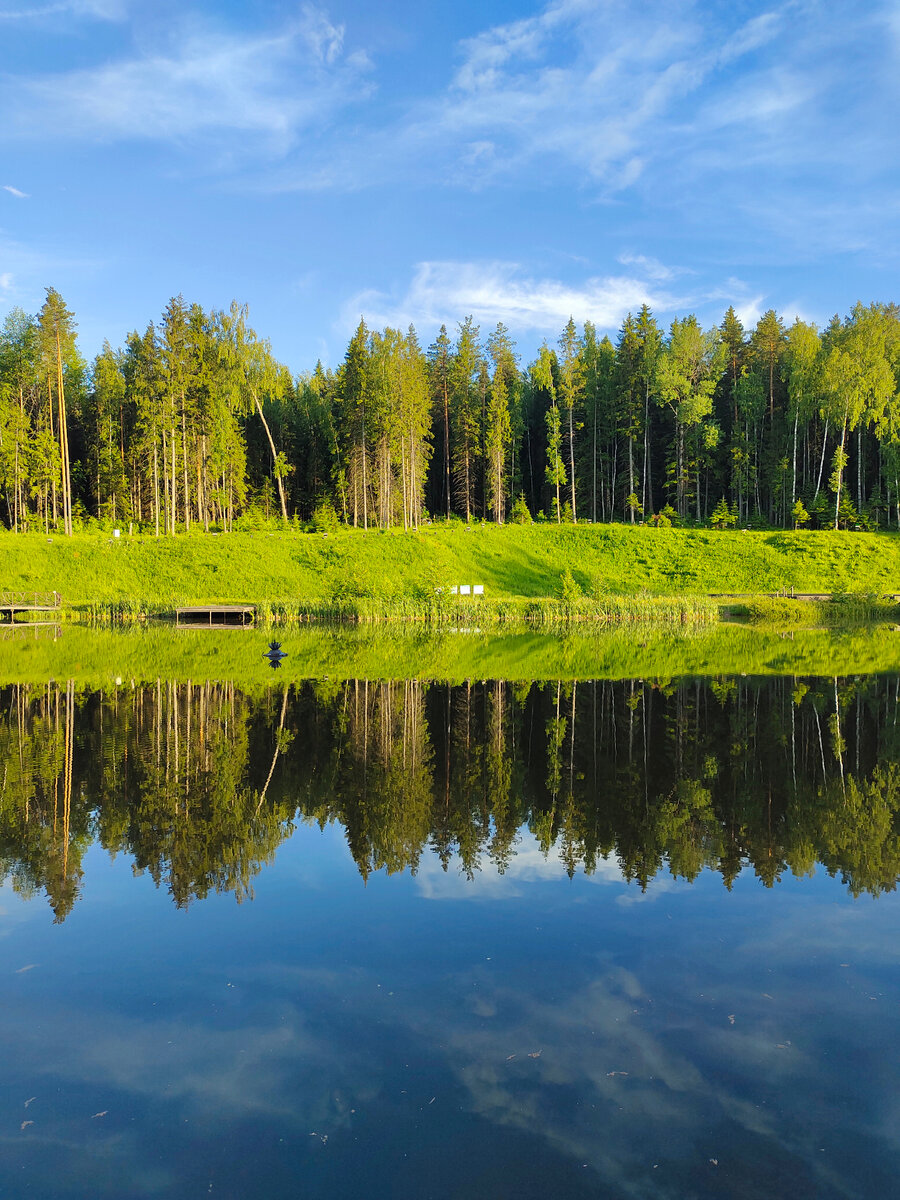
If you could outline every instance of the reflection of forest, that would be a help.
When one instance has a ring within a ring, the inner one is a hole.
[[[787,869],[804,874],[820,861],[855,893],[892,890],[900,872],[899,679],[873,675],[854,679],[742,678],[672,683],[641,681],[516,685],[494,681],[457,687],[411,681],[304,684],[247,695],[230,684],[156,684],[99,691],[78,690],[74,683],[1,689],[0,875],[24,895],[44,890],[59,921],[65,918],[79,893],[84,852],[95,841],[110,852],[125,851],[182,905],[213,890],[249,896],[253,877],[292,830],[295,819],[341,823],[360,872],[415,870],[423,853],[434,852],[447,868],[456,854],[468,875],[489,863],[502,873],[512,861],[524,825],[545,852],[554,847],[567,872],[592,871],[601,857],[615,856],[625,877],[644,886],[663,868],[691,880],[705,867],[718,870],[728,887],[746,862],[768,887]]]

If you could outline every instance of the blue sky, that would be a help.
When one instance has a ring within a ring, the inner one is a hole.
[[[897,116],[900,99],[900,3],[692,3],[687,0],[567,0],[546,4],[498,2],[424,5],[407,0],[318,4],[95,0],[0,0],[0,317],[14,305],[36,312],[48,284],[59,289],[76,314],[86,355],[156,318],[173,293],[212,308],[247,301],[253,324],[294,371],[337,362],[361,313],[371,325],[416,323],[423,343],[471,312],[485,331],[504,320],[527,360],[545,338],[554,341],[570,313],[611,333],[645,299],[662,320],[691,311],[710,324],[732,303],[749,324],[767,307],[823,323],[857,301],[900,299],[896,284],[900,225]]]

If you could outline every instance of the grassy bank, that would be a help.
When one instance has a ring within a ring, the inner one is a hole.
[[[583,596],[614,609],[611,597],[700,596],[710,593],[761,593],[788,590],[829,593],[892,592],[900,589],[900,536],[893,534],[814,532],[728,532],[617,526],[470,526],[453,523],[431,525],[416,533],[344,531],[331,534],[269,533],[114,539],[102,534],[79,534],[72,538],[0,534],[0,589],[58,590],[68,606],[84,610],[113,605],[136,611],[158,611],[178,604],[248,602],[287,612],[319,613],[338,608],[387,617],[436,605],[437,588],[483,584],[487,601],[522,611],[527,601],[563,600],[562,576],[568,571],[575,590],[568,600]]]
[[[694,630],[646,629],[639,636],[622,629],[574,630],[564,636],[548,638],[535,631],[495,634],[446,630],[432,633],[399,629],[293,627],[280,637],[287,656],[276,673],[263,656],[269,638],[262,630],[180,630],[155,624],[115,630],[65,626],[56,641],[44,630],[7,631],[0,639],[0,684],[15,682],[42,685],[49,680],[73,679],[81,686],[102,688],[156,680],[229,680],[246,687],[276,686],[305,679],[420,679],[455,683],[471,679],[499,678],[513,681],[641,678],[659,680],[732,674],[849,675],[900,671],[900,634],[889,630],[801,631],[786,636],[771,631],[731,625]]]

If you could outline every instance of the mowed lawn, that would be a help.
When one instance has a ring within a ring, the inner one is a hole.
[[[568,569],[583,590],[632,596],[643,591],[660,595],[777,591],[783,588],[814,592],[900,592],[900,538],[896,534],[716,531],[599,525],[467,526],[453,523],[429,525],[417,532],[348,530],[330,534],[287,532],[182,535],[171,538],[144,536],[114,538],[102,533],[80,533],[69,539],[60,536],[0,534],[0,589],[57,590],[68,605],[124,601],[155,603],[286,602],[327,597],[338,592],[389,598],[412,594],[423,588],[482,583],[486,596],[535,598],[559,596],[561,575]]]

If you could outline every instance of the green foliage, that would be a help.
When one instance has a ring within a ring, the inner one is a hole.
[[[736,511],[728,505],[726,500],[723,496],[719,501],[710,517],[709,522],[712,528],[719,529],[724,529],[733,528],[736,522],[737,516]]]
[[[567,568],[561,577],[561,595],[564,605],[571,607],[580,599],[583,594],[581,587],[577,584],[570,571]]]
[[[863,593],[836,593],[827,601],[805,601],[783,597],[757,597],[740,606],[740,611],[751,623],[784,626],[799,626],[810,627],[818,625],[846,627],[850,625],[895,620],[900,612],[896,603],[882,600],[875,595]]]
[[[340,527],[339,517],[332,504],[326,500],[322,500],[315,508],[311,522],[313,530],[318,533],[335,533]]]
[[[523,493],[520,493],[514,502],[509,517],[510,523],[522,525],[527,525],[532,523],[532,518],[530,513]]]
[[[805,507],[802,500],[798,499],[794,504],[791,515],[792,515],[793,526],[795,530],[804,527],[810,520],[810,516]]]
[[[633,515],[643,515],[643,509],[636,493],[632,492],[625,498],[625,509]]]
[[[0,517],[15,531],[70,532],[89,518],[142,527],[161,537],[192,530],[267,529],[275,511],[285,529],[308,520],[322,499],[333,501],[344,524],[367,529],[419,528],[432,513],[503,523],[512,497],[523,493],[527,508],[562,525],[566,503],[572,518],[634,522],[668,500],[680,523],[725,525],[724,498],[738,525],[755,529],[792,526],[798,495],[814,528],[900,525],[900,309],[891,304],[856,305],[846,318],[835,317],[823,333],[798,319],[789,329],[772,309],[747,332],[731,308],[719,327],[703,329],[693,314],[677,318],[664,337],[648,307],[626,316],[615,346],[587,321],[581,331],[571,317],[555,343],[523,371],[510,332],[500,324],[485,340],[471,316],[459,323],[455,343],[444,328],[425,356],[413,328],[370,330],[360,321],[337,373],[318,365],[294,378],[251,327],[245,305],[208,312],[176,295],[156,323],[128,335],[124,349],[104,345],[89,371],[77,352],[74,315],[50,288],[37,318],[13,309],[0,330]]]

